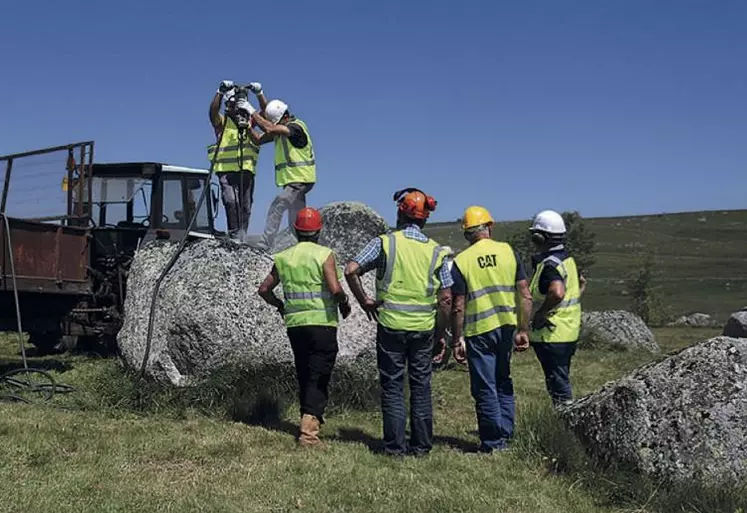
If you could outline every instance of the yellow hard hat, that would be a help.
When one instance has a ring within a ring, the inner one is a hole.
[[[465,230],[482,225],[492,225],[494,221],[487,209],[479,206],[470,206],[465,210],[463,218],[463,225],[462,223],[463,230]]]

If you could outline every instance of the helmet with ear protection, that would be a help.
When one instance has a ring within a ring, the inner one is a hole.
[[[562,241],[566,233],[566,228],[564,220],[560,214],[552,210],[546,210],[537,214],[530,229],[532,233],[531,237],[532,241],[539,245],[549,242]]]
[[[405,188],[395,192],[392,199],[397,202],[399,212],[412,219],[417,219],[422,220],[427,219],[432,211],[435,211],[438,202],[431,196],[427,195],[419,189],[415,188]]]

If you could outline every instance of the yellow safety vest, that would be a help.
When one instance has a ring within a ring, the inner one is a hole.
[[[530,342],[574,342],[578,340],[580,331],[581,317],[580,290],[577,268],[575,261],[572,257],[568,257],[562,261],[554,256],[549,256],[538,265],[530,285],[535,312],[545,300],[545,296],[539,292],[539,280],[545,265],[554,265],[564,280],[565,288],[565,295],[563,301],[548,314],[547,319],[553,324],[555,328],[547,327],[538,330],[533,328],[530,332]]]
[[[245,137],[244,143],[240,145],[238,128],[231,118],[227,117],[221,144],[214,167],[215,173],[236,172],[240,171],[239,165],[241,154],[239,150],[243,147],[243,170],[255,173],[259,155],[259,147],[253,142],[248,134]],[[218,143],[207,146],[207,149],[209,162],[211,163]]]
[[[316,183],[316,167],[312,141],[307,127],[305,123],[296,117],[290,122],[301,127],[307,138],[307,145],[303,148],[297,148],[292,145],[286,136],[275,136],[275,168],[276,186],[281,187],[291,183]]]
[[[435,329],[437,306],[437,293],[441,282],[437,283],[436,270],[441,266],[447,251],[432,239],[423,242],[405,237],[402,231],[396,231],[392,233],[380,236],[386,258],[386,269],[382,279],[376,279],[377,299],[384,302],[378,311],[379,323],[388,328],[400,331],[429,331]]]
[[[467,291],[464,325],[464,337],[471,337],[487,333],[499,327],[507,325],[515,326],[517,323],[515,289],[517,266],[514,250],[508,243],[495,241],[491,239],[481,239],[459,254],[454,260],[466,283]]]
[[[324,278],[323,266],[333,250],[312,242],[300,242],[295,245],[275,255],[274,261],[283,289],[285,301],[285,323],[287,328],[302,326],[338,326],[338,309]],[[338,267],[337,271],[338,279],[342,276]]]

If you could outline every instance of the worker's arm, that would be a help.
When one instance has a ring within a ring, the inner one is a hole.
[[[334,300],[338,303],[340,311],[345,319],[351,312],[351,308],[347,294],[343,290],[338,278],[336,260],[333,253],[328,258],[324,263],[323,270],[325,281],[330,292],[332,293]]]
[[[274,294],[273,290],[280,282],[276,267],[275,268],[274,264],[269,274],[261,284],[258,290],[258,293],[264,301],[273,306],[282,314],[284,314],[284,303]]]
[[[587,279],[585,277],[582,272],[579,272],[579,285],[580,287],[579,292],[579,296],[583,296],[584,293],[586,288],[587,283]]]
[[[266,119],[257,111],[252,114],[252,118],[255,122],[265,133],[270,135],[275,136],[279,135],[288,137],[290,134],[290,130],[287,126],[279,124],[274,124]]]
[[[449,327],[452,309],[452,294],[450,288],[441,288],[438,293],[438,308],[436,334],[436,341],[440,343],[441,339],[445,339],[445,334],[447,327]]]
[[[544,301],[534,316],[533,324],[536,329],[540,329],[546,325],[547,321],[547,315],[558,305],[563,301],[565,294],[565,288],[563,280],[553,280],[549,285]]]
[[[531,319],[532,309],[532,297],[527,280],[521,280],[516,283],[518,301],[519,299],[518,326],[518,330],[524,332],[529,332],[529,323]]]
[[[216,93],[210,105],[209,114],[209,118],[211,123],[213,127],[217,138],[219,138],[222,130],[223,124],[223,118],[219,111],[223,95],[220,93]]]
[[[453,340],[452,344],[457,345],[463,337],[463,330],[465,310],[465,296],[460,294],[452,294],[452,308],[450,313],[451,321],[452,336]]]
[[[368,319],[377,321],[377,309],[381,306],[382,302],[371,299],[366,293],[360,279],[363,269],[356,261],[352,261],[345,267],[345,278],[353,294],[363,310],[366,312]]]

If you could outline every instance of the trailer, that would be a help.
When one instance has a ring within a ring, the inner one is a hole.
[[[152,162],[93,163],[94,142],[88,141],[0,157],[0,168],[5,167],[0,212],[0,331],[21,329],[29,335],[29,340],[42,352],[69,350],[85,344],[113,350],[116,335],[122,324],[129,267],[139,246],[155,239],[210,238],[227,236],[215,229],[214,222],[219,205],[216,183],[209,182],[210,171]],[[196,211],[198,200],[206,187],[209,199]],[[190,220],[196,212],[195,222],[186,234]]]

